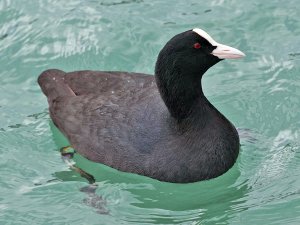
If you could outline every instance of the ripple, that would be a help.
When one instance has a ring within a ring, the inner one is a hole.
[[[100,5],[107,6],[112,6],[121,5],[135,3],[141,3],[144,1],[142,0],[124,0],[124,1],[108,2],[101,2]]]

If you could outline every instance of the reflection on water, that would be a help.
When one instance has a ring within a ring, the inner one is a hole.
[[[202,2],[196,0],[182,1],[138,1],[130,0],[102,1],[84,0],[64,1],[49,0],[41,1],[23,1],[1,0],[0,5],[0,97],[0,224],[190,224],[300,224],[299,198],[300,194],[300,139],[299,135],[300,85],[299,79],[300,25],[296,0],[286,2],[276,1],[229,1],[217,0]],[[240,129],[242,149],[236,165],[227,173],[217,179],[191,184],[168,184],[137,175],[119,172],[113,169],[90,162],[78,155],[74,156],[77,164],[96,177],[98,187],[94,189],[81,177],[61,161],[59,148],[69,144],[49,119],[46,100],[36,82],[37,76],[45,69],[56,68],[68,71],[88,69],[132,71],[152,74],[157,54],[166,41],[175,34],[195,27],[200,27],[210,32],[218,41],[235,46],[245,52],[248,57],[238,61],[223,61],[208,71],[203,80],[204,91],[211,102]]]

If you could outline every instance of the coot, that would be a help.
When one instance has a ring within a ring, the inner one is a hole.
[[[68,139],[75,150],[80,154],[90,160],[110,166],[118,170],[147,176],[161,181],[179,183],[194,182],[214,178],[221,175],[231,168],[236,161],[239,151],[239,137],[235,128],[205,97],[202,90],[201,81],[203,74],[212,66],[224,59],[229,58],[233,59],[244,57],[243,53],[237,49],[218,43],[203,30],[196,28],[176,35],[167,43],[159,53],[155,68],[155,76],[139,73],[123,72],[79,71],[67,73],[59,70],[53,69],[42,72],[37,81],[48,100],[50,115],[54,123],[58,128]]]

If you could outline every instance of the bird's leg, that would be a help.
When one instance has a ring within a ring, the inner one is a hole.
[[[65,146],[67,147],[62,147],[60,150],[63,161],[73,170],[80,174],[80,175],[88,180],[89,184],[89,185],[80,189],[80,191],[86,193],[88,196],[83,201],[85,204],[94,208],[97,209],[97,213],[102,214],[109,214],[109,211],[105,208],[106,202],[102,197],[97,195],[96,192],[98,185],[97,185],[94,177],[88,173],[76,166],[74,161],[72,159],[75,153],[75,150],[70,146]]]
[[[86,172],[80,168],[75,165],[75,163],[72,158],[73,158],[74,154],[75,154],[75,150],[70,146],[65,146],[67,147],[62,147],[60,150],[63,161],[73,170],[78,173],[83,177],[86,178],[91,185],[97,186],[97,184],[95,182],[95,178],[90,174]]]

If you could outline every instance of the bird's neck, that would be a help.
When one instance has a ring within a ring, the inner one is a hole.
[[[184,119],[190,116],[196,108],[198,114],[205,114],[207,107],[211,105],[204,95],[202,89],[201,80],[202,76],[206,70],[198,72],[194,74],[189,73],[187,74],[178,70],[170,70],[168,71],[156,70],[156,82],[162,98],[170,113],[172,117],[178,120]]]

